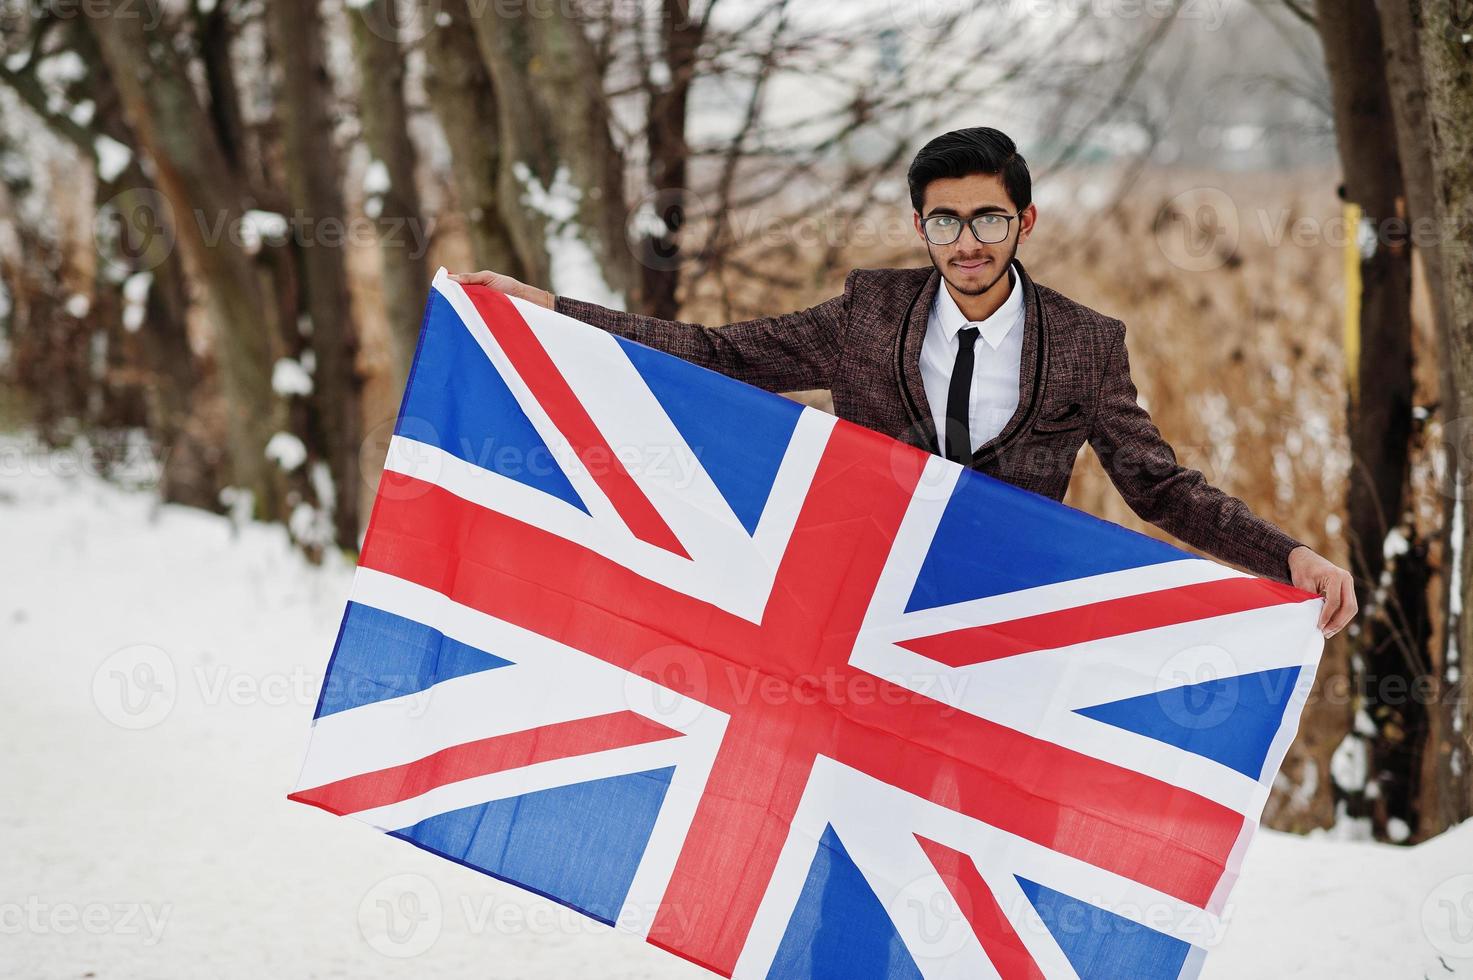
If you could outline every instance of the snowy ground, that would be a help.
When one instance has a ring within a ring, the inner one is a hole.
[[[119,490],[75,469],[76,457],[38,457],[12,439],[0,442],[0,645],[4,759],[0,774],[0,976],[76,978],[437,976],[491,978],[676,978],[708,975],[684,962],[415,848],[285,799],[301,760],[317,689],[350,584],[350,568],[313,569],[291,552],[278,528],[235,528],[225,519],[153,502],[146,492]],[[1261,833],[1232,900],[1226,937],[1208,958],[1204,977],[1473,977],[1473,824],[1414,849]]]

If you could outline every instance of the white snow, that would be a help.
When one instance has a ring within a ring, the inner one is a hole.
[[[325,543],[331,540],[332,530],[330,522],[324,519],[324,513],[309,503],[301,502],[294,507],[287,520],[287,524],[294,540],[306,543]]]
[[[333,503],[336,499],[335,485],[329,467],[325,461],[317,460],[309,470],[309,480],[319,502],[318,506],[300,505],[293,511],[288,522],[294,538],[301,542],[320,545],[325,547],[333,542]]]
[[[1451,569],[1450,580],[1449,619],[1455,623],[1461,615],[1462,596],[1461,592],[1463,539],[1464,535],[1463,491],[1462,482],[1467,476],[1460,466],[1453,474],[1454,504],[1450,535],[1450,550],[1446,565]],[[1449,644],[1447,659],[1448,664],[1459,664],[1460,652],[1457,629],[1449,633]]]
[[[1295,806],[1300,809],[1307,809],[1313,800],[1319,786],[1319,767],[1315,760],[1306,758],[1302,764],[1302,777],[1300,783],[1296,786],[1291,785],[1288,791]],[[1279,779],[1283,776],[1281,772]]]
[[[635,209],[627,223],[627,227],[630,233],[642,236],[660,237],[669,233],[669,228],[664,218],[655,210],[652,199],[647,196]]]
[[[265,240],[278,241],[285,239],[290,226],[287,218],[282,214],[253,208],[243,214],[239,224],[239,231],[242,247],[250,254],[256,254]]]
[[[110,182],[114,180],[126,169],[132,158],[132,152],[126,145],[105,135],[98,135],[94,141],[94,149],[96,153],[98,175],[105,181]]]
[[[314,388],[311,376],[301,363],[289,358],[281,358],[274,363],[272,375],[272,387],[275,392],[283,397],[295,395],[304,396],[310,394]]]
[[[290,432],[280,431],[272,435],[265,448],[265,455],[280,466],[284,470],[289,472],[298,468],[306,460],[308,453],[300,438]]]
[[[1359,791],[1365,787],[1367,775],[1367,754],[1365,740],[1353,732],[1346,735],[1333,754],[1331,761],[1331,772],[1335,785],[1346,791]]]
[[[233,526],[242,527],[249,523],[254,507],[254,495],[252,491],[244,488],[232,486],[225,486],[218,494],[220,502],[227,510],[230,522]]]
[[[132,274],[125,279],[121,290],[124,302],[122,321],[125,330],[131,333],[137,331],[142,327],[147,311],[147,301],[153,280],[153,274],[148,271],[141,271]]]
[[[1223,148],[1230,151],[1241,152],[1252,148],[1264,138],[1264,132],[1263,127],[1249,124],[1235,124],[1223,128],[1221,135],[1221,141]]]
[[[365,170],[363,181],[363,192],[367,195],[381,195],[386,193],[392,188],[391,178],[386,164],[382,160],[374,159],[369,164]]]
[[[1377,230],[1374,222],[1369,216],[1361,216],[1355,231],[1358,250],[1362,261],[1369,261],[1376,254],[1379,242]]]
[[[124,281],[121,291],[125,302],[129,304],[142,304],[146,303],[153,281],[153,274],[146,270],[132,274]]]
[[[546,217],[545,243],[549,257],[552,291],[619,310],[624,310],[625,298],[609,286],[593,251],[580,235],[577,217],[581,191],[574,185],[566,164],[560,164],[555,172],[551,187],[545,187],[525,163],[519,160],[513,164],[514,174],[522,186],[524,203]]]
[[[7,736],[3,768],[5,845],[0,855],[0,975],[50,978],[351,977],[471,976],[529,980],[606,977],[682,980],[711,976],[682,960],[365,827],[285,800],[298,774],[317,693],[351,583],[352,569],[329,548],[325,567],[311,567],[289,546],[286,530],[159,503],[146,491],[122,491],[15,438],[0,439],[0,536],[7,558],[0,573],[0,648],[6,655],[0,709]],[[1473,822],[1412,848],[1259,832],[1226,909],[1227,935],[1206,960],[1205,979],[1473,977]],[[424,917],[398,938],[384,931],[386,911],[409,912],[413,900]]]
[[[392,179],[386,164],[380,159],[370,159],[365,169],[362,184],[363,191],[365,198],[363,207],[365,215],[370,219],[377,220],[383,214],[384,202],[383,196],[392,189]]]
[[[86,77],[87,71],[86,62],[75,49],[63,49],[54,54],[48,55],[37,65],[36,72],[41,82],[46,86],[61,88],[79,81]]]
[[[23,156],[11,149],[0,153],[0,177],[10,184],[26,180],[30,172],[27,162]]]

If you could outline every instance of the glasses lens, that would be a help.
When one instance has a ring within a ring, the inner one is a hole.
[[[983,214],[973,219],[972,228],[980,242],[988,244],[998,243],[1006,239],[1010,223],[1006,215],[994,214]]]
[[[962,223],[960,219],[954,216],[946,215],[938,215],[926,219],[923,223],[927,238],[932,244],[945,245],[954,243],[961,233]]]

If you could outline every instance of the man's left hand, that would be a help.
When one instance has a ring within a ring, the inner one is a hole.
[[[1328,640],[1347,624],[1358,612],[1352,577],[1348,571],[1339,567],[1306,546],[1300,545],[1289,552],[1288,561],[1292,582],[1295,587],[1322,595],[1325,599],[1317,626]]]

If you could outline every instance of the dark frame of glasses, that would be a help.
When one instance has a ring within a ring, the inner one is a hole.
[[[974,237],[980,244],[996,244],[1007,240],[1011,231],[1011,222],[1018,217],[1020,212],[1009,215],[1001,212],[987,212],[963,221],[959,216],[948,214],[934,214],[922,220],[921,224],[926,238],[933,245],[952,245],[961,238],[962,226],[970,227]],[[960,222],[955,236],[948,240],[938,242],[932,232],[932,223],[944,219],[954,220]],[[988,218],[1004,218],[1001,237],[989,240],[983,237],[979,230],[978,222]]]

